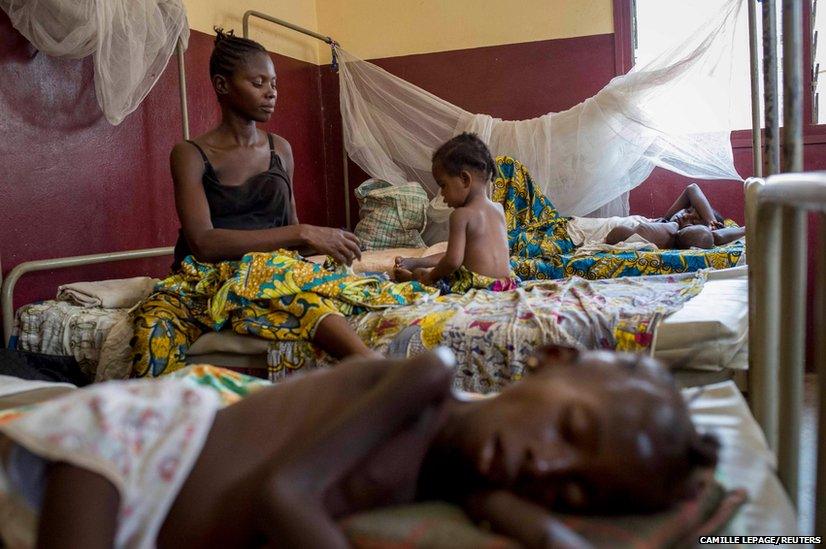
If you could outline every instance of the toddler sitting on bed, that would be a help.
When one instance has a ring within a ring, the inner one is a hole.
[[[436,285],[445,293],[464,293],[471,289],[485,289],[495,291],[511,290],[517,286],[517,281],[510,268],[509,249],[504,212],[502,206],[489,200],[487,187],[497,168],[488,148],[475,134],[463,133],[442,145],[433,155],[432,172],[447,205],[454,208],[449,221],[448,247],[446,253],[417,258],[396,258],[394,272],[395,281],[417,280],[427,285]]]
[[[461,504],[475,518],[526,546],[582,546],[581,540],[548,512],[550,508],[579,513],[632,512],[662,510],[697,488],[692,472],[698,467],[715,465],[717,441],[696,433],[681,395],[668,374],[652,358],[601,351],[589,352],[547,345],[534,356],[531,375],[491,398],[473,399],[452,394],[453,358],[446,349],[402,361],[357,359],[260,390],[222,409],[216,392],[207,385],[174,378],[101,383],[40,404],[0,426],[0,518],[0,531],[11,548],[37,544],[81,547],[222,546],[347,547],[347,542],[336,520],[360,511],[421,500],[441,499]]]
[[[725,228],[720,214],[714,210],[698,185],[692,183],[681,194],[662,218],[633,225],[624,225],[614,228],[608,233],[605,242],[611,245],[626,241],[636,235],[662,249],[685,249],[696,248],[707,249],[727,244],[745,236],[745,227]]]

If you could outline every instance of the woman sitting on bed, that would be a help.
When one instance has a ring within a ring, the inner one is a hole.
[[[680,394],[658,362],[648,357],[545,346],[536,357],[532,376],[492,398],[472,400],[452,398],[452,356],[445,350],[398,362],[357,359],[261,390],[222,410],[212,388],[172,378],[99,384],[44,403],[0,428],[0,473],[13,473],[13,483],[0,483],[0,502],[9,488],[18,496],[5,502],[20,506],[16,528],[39,524],[37,545],[91,547],[117,546],[240,547],[267,545],[290,547],[347,547],[347,541],[335,521],[356,512],[423,499],[444,499],[464,506],[472,516],[529,547],[580,547],[582,540],[549,514],[548,509],[578,513],[645,512],[661,509],[692,493],[694,468],[715,465],[717,449],[714,439],[696,433]]]
[[[742,238],[745,234],[745,227],[724,228],[722,216],[712,208],[708,200],[697,184],[691,184],[681,194],[662,218],[633,225],[624,225],[614,228],[606,237],[606,244],[616,244],[637,236],[655,245],[661,249],[683,249],[698,248],[707,249],[729,243]]]
[[[361,256],[358,239],[347,231],[298,223],[292,182],[294,167],[290,144],[283,138],[258,128],[256,124],[269,121],[276,104],[276,73],[271,59],[261,44],[218,30],[209,66],[210,76],[223,116],[218,126],[195,139],[177,144],[171,152],[171,169],[174,183],[175,201],[181,229],[175,251],[174,275],[161,283],[161,287],[143,303],[134,316],[133,376],[157,376],[182,367],[187,349],[206,329],[220,329],[213,297],[237,266],[231,263],[252,252],[279,252],[272,262],[263,254],[245,266],[267,274],[260,281],[288,282],[302,287],[288,295],[271,296],[262,285],[261,297],[266,297],[267,308],[246,308],[230,319],[236,331],[276,339],[309,339],[335,357],[373,354],[346,322],[331,296],[304,290],[325,276],[289,250],[329,255],[340,264],[350,264]],[[229,305],[246,306],[245,297],[228,299]]]

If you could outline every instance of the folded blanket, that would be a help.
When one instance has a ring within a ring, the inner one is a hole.
[[[126,279],[117,279],[89,282],[78,282],[59,286],[56,298],[59,301],[64,301],[85,307],[120,308],[130,308],[148,296],[152,291],[158,280],[148,277],[135,277]]]

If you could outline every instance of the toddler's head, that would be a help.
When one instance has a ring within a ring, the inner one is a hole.
[[[445,202],[451,207],[459,207],[465,204],[471,192],[485,191],[488,183],[495,173],[495,164],[487,145],[473,133],[464,133],[451,139],[436,150],[432,158],[432,170],[433,176],[440,188]]]
[[[680,249],[698,248],[707,249],[714,247],[714,239],[713,234],[710,228],[704,225],[690,225],[679,230],[676,235],[676,247]]]

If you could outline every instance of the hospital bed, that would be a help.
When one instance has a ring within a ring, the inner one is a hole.
[[[679,375],[683,384],[692,385],[736,377],[741,381],[747,368],[748,311],[747,294],[747,267],[743,267],[709,272],[701,292],[683,305],[682,309],[664,319],[656,329],[652,346],[654,356],[670,362],[682,362]],[[2,305],[5,341],[12,347],[25,351],[74,356],[87,374],[93,377],[100,352],[111,329],[128,322],[126,310],[82,307],[52,300],[24,305],[15,312],[12,306],[15,285],[26,273],[88,264],[159,256],[171,254],[172,248],[149,249],[45,260],[22,263],[13,269],[3,284]],[[192,345],[187,356],[188,363],[208,363],[227,367],[276,381],[305,364],[309,367],[326,364],[324,358],[309,356],[313,351],[309,344],[272,342],[226,331],[205,333]],[[478,350],[484,354],[486,342],[480,338]],[[466,386],[467,390],[480,390],[479,386]]]

